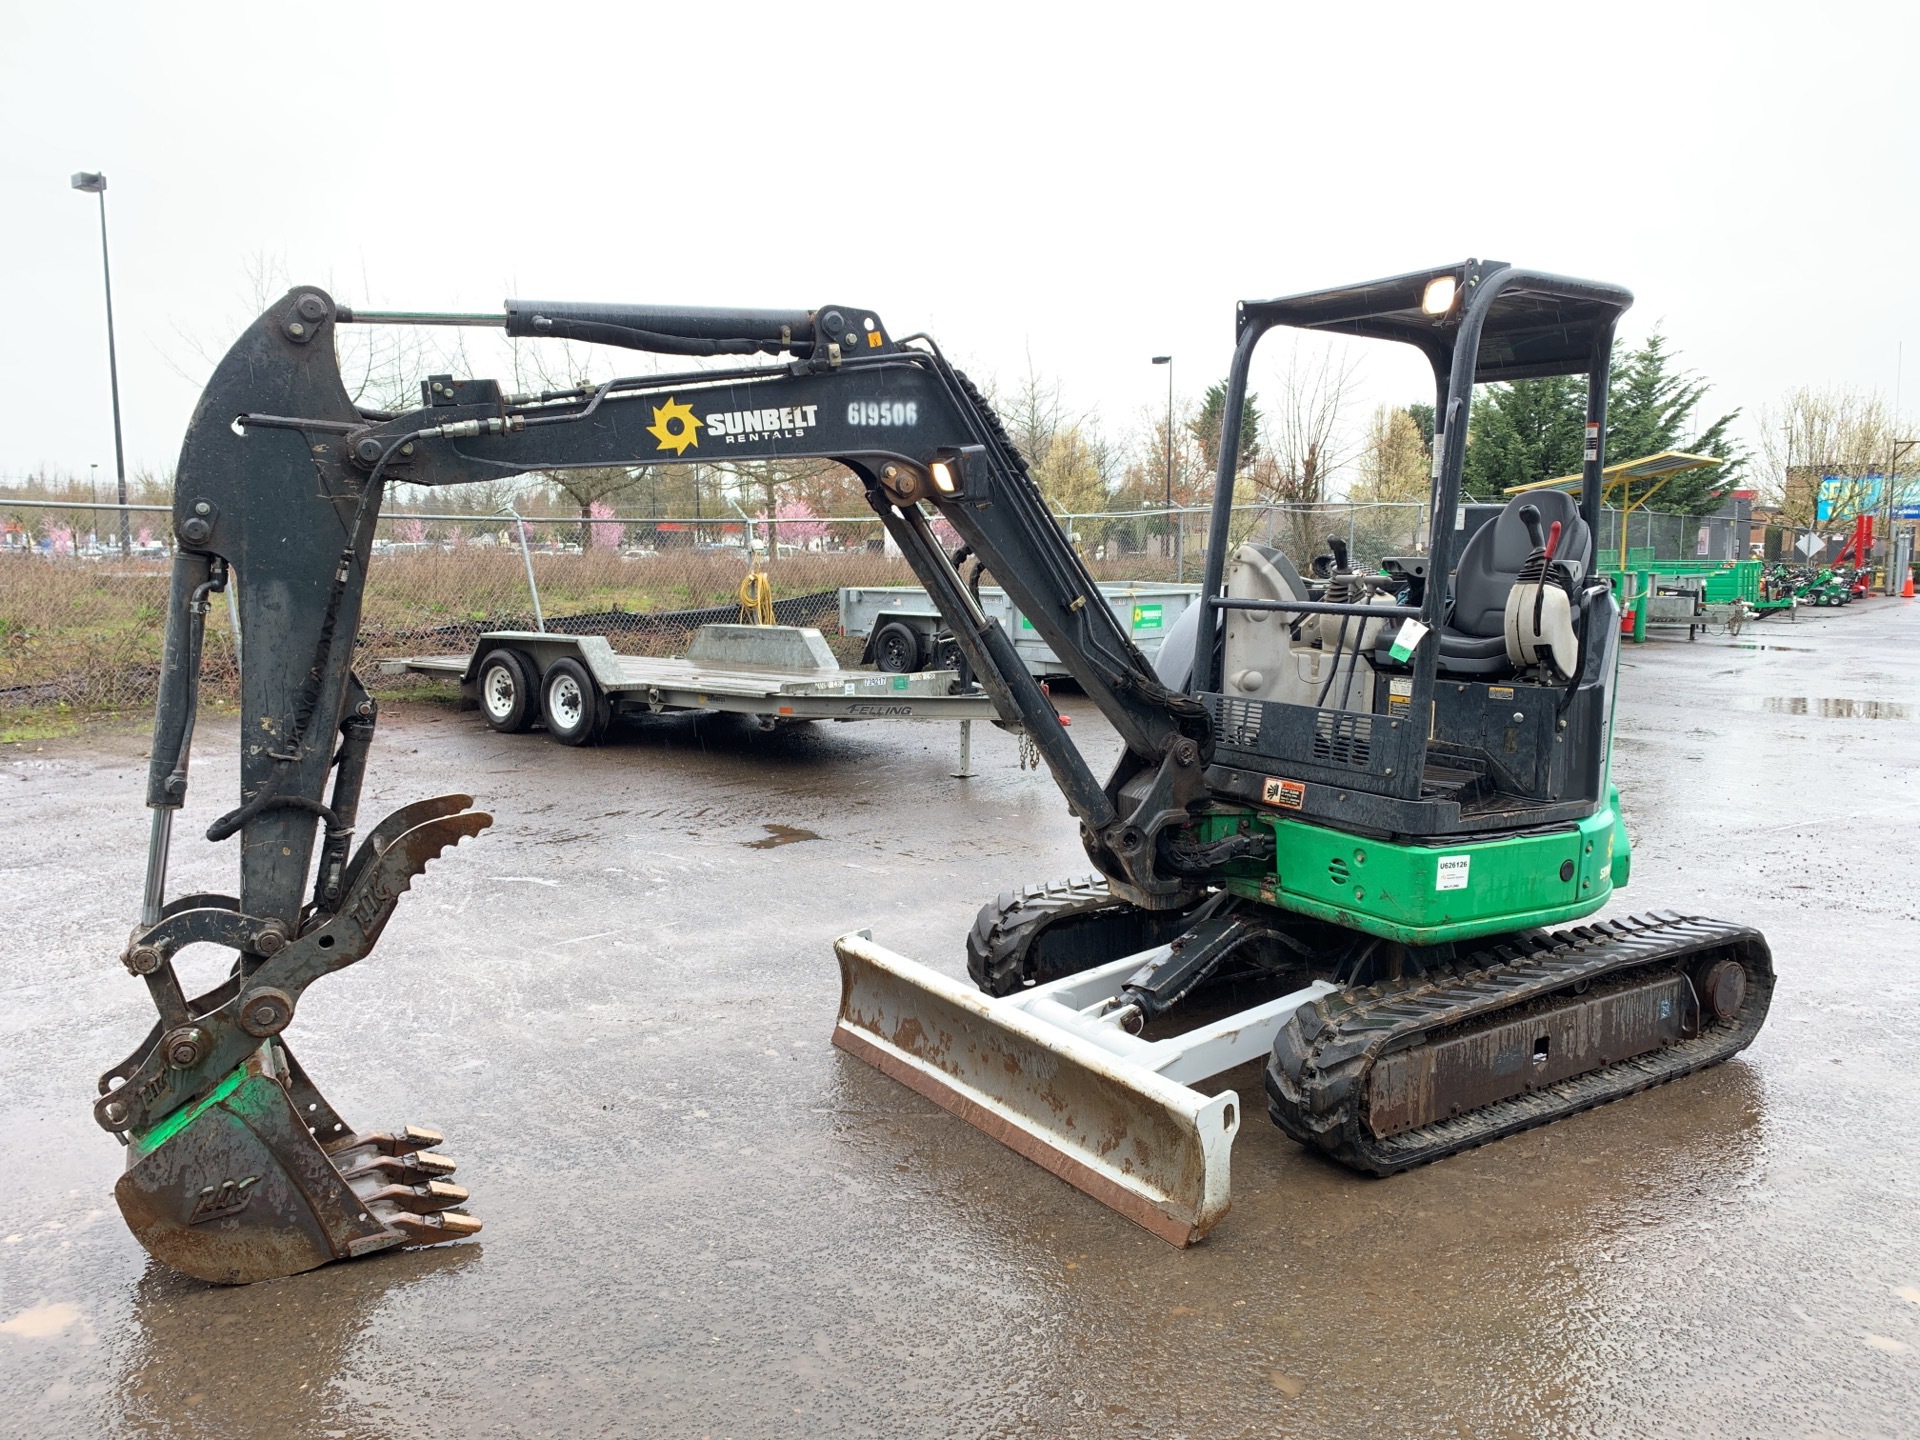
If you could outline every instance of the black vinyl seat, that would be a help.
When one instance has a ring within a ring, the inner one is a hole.
[[[1563,528],[1554,556],[1571,567],[1577,584],[1585,579],[1591,564],[1593,544],[1590,528],[1580,516],[1574,495],[1564,491],[1542,490],[1514,497],[1494,521],[1479,528],[1458,558],[1451,609],[1439,639],[1438,671],[1457,676],[1505,675],[1512,669],[1506,650],[1504,630],[1506,598],[1534,547],[1518,511],[1528,504],[1538,509],[1543,533],[1558,520]]]

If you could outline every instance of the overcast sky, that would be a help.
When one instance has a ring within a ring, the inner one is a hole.
[[[1920,413],[1920,100],[1913,91],[1920,5],[1885,3],[1349,5],[687,5],[56,4],[0,0],[0,265],[10,309],[0,344],[0,479],[113,463],[95,198],[68,189],[71,171],[105,171],[129,469],[169,467],[209,364],[250,318],[256,273],[326,285],[347,304],[493,310],[505,296],[811,308],[832,300],[877,310],[896,334],[924,327],[969,368],[1011,378],[1032,362],[1114,431],[1165,403],[1165,375],[1148,358],[1171,350],[1183,394],[1225,374],[1235,303],[1483,255],[1618,282],[1637,292],[1628,339],[1657,323],[1716,388],[1711,403],[1757,411],[1799,383],[1892,389],[1905,341],[1904,414]],[[1364,345],[1366,400],[1423,398],[1420,361]]]

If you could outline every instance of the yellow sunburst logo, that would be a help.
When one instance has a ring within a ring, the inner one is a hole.
[[[653,407],[653,424],[646,428],[657,439],[659,450],[672,450],[677,455],[698,444],[697,430],[704,423],[696,417],[690,406],[669,397],[665,405]]]

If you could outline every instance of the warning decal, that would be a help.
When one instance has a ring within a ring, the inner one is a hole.
[[[1304,782],[1269,777],[1264,780],[1262,799],[1263,803],[1286,808],[1298,809],[1302,806],[1305,790]]]

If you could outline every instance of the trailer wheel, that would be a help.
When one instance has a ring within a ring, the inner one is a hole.
[[[873,636],[872,651],[878,668],[885,672],[898,674],[913,673],[921,668],[922,660],[920,638],[911,627],[899,621],[891,621],[879,629]]]
[[[521,733],[527,731],[539,716],[538,687],[532,668],[520,654],[512,650],[496,649],[488,654],[478,669],[478,690],[480,707],[488,725],[500,733]]]
[[[606,727],[606,703],[591,675],[581,663],[569,656],[555,661],[545,676],[541,690],[543,715],[549,734],[560,743],[571,746],[589,745],[598,742]]]

